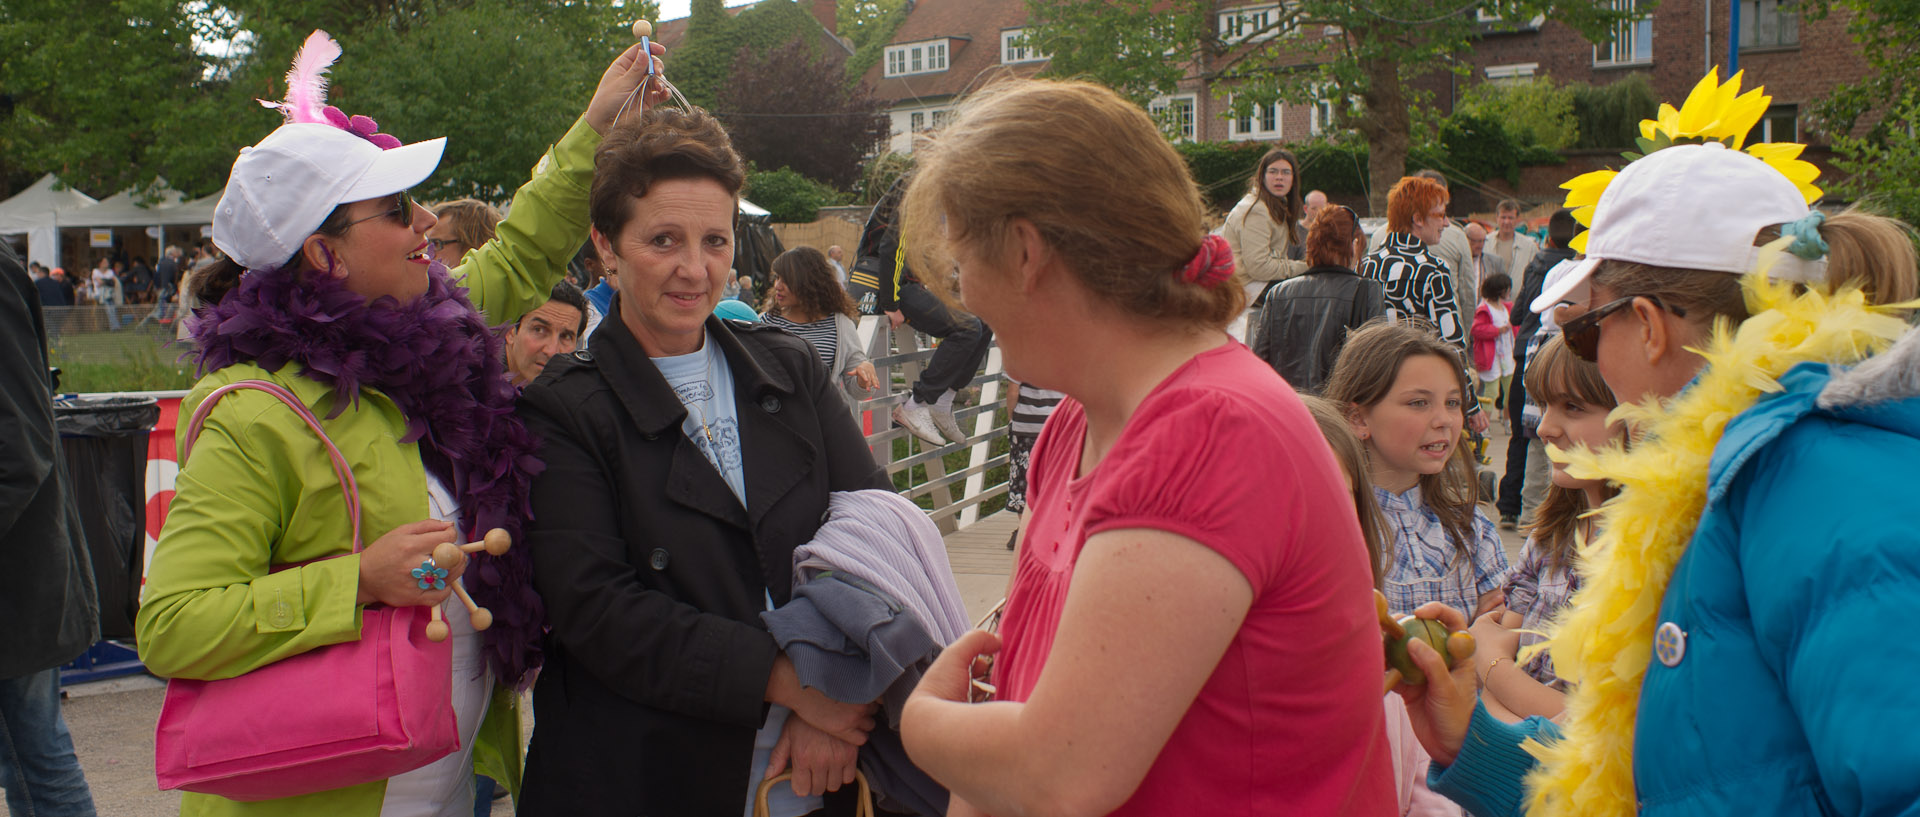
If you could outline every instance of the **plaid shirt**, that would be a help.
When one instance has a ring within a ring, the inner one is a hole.
[[[1545,624],[1563,609],[1580,586],[1579,575],[1572,570],[1553,568],[1542,550],[1536,548],[1536,540],[1530,535],[1520,556],[1520,563],[1511,575],[1506,590],[1507,609],[1523,614],[1522,630],[1546,631]],[[1524,664],[1523,669],[1538,682],[1564,691],[1564,684],[1558,681],[1550,654],[1543,650]],[[1541,636],[1521,633],[1519,644],[1521,649],[1544,640]]]
[[[1392,538],[1393,562],[1385,575],[1384,590],[1392,615],[1404,615],[1429,602],[1440,601],[1471,617],[1481,594],[1503,587],[1511,570],[1495,525],[1476,507],[1473,514],[1472,529],[1473,542],[1468,543],[1469,559],[1462,559],[1437,514],[1424,502],[1418,485],[1398,496],[1376,486],[1375,492]]]

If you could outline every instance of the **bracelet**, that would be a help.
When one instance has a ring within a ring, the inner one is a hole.
[[[1490,677],[1493,670],[1501,661],[1508,661],[1512,663],[1509,658],[1504,656],[1497,657],[1487,664],[1486,668],[1482,674],[1483,677]]]

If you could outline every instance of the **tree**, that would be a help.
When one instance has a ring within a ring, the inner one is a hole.
[[[1830,187],[1829,193],[1872,200],[1876,205],[1910,224],[1920,223],[1920,190],[1913,181],[1920,176],[1920,138],[1914,124],[1920,116],[1920,32],[1920,4],[1908,0],[1811,0],[1802,10],[1810,19],[1820,19],[1840,9],[1851,13],[1848,29],[1867,61],[1871,72],[1859,81],[1840,86],[1813,108],[1817,128],[1829,136],[1838,155],[1834,163],[1850,177]]]
[[[907,0],[837,0],[836,19],[839,30],[837,34],[847,39],[856,53],[846,64],[849,78],[861,76],[866,70],[879,61],[886,45],[906,15]]]
[[[673,60],[672,79],[691,104],[710,109],[715,107],[721,91],[727,84],[737,56],[742,49],[767,52],[799,39],[813,53],[820,51],[822,29],[816,19],[805,9],[790,0],[764,0],[743,10],[736,16],[729,14],[722,0],[692,0],[686,37]]]
[[[1412,82],[1434,70],[1468,71],[1458,59],[1486,24],[1477,22],[1476,10],[1492,11],[1504,19],[1525,19],[1542,14],[1595,40],[1628,15],[1590,0],[1477,0],[1436,6],[1425,0],[1303,0],[1239,14],[1218,11],[1214,0],[1027,0],[1033,21],[1027,34],[1030,44],[1052,55],[1049,74],[1093,77],[1142,103],[1175,90],[1179,81],[1192,77],[1206,81],[1217,95],[1233,94],[1236,112],[1278,100],[1298,104],[1320,99],[1331,103],[1337,124],[1360,133],[1369,146],[1370,203],[1376,213],[1384,212],[1386,191],[1404,174],[1415,110],[1427,100]]]
[[[218,5],[176,0],[0,0],[0,42],[24,44],[0,53],[0,179],[20,179],[53,171],[77,186],[102,195],[161,175],[190,197],[219,191],[239,148],[258,141],[280,124],[280,117],[252,100],[284,98],[284,75],[297,48],[314,28],[327,30],[345,52],[333,70],[329,99],[348,112],[373,116],[385,131],[407,141],[450,135],[446,158],[420,194],[427,198],[473,194],[498,201],[524,181],[540,154],[578,116],[607,61],[633,41],[627,26],[636,16],[657,16],[655,3],[609,0],[222,0]]]
[[[15,182],[53,171],[69,184],[103,195],[168,174],[166,163],[154,161],[158,155],[211,153],[218,140],[213,135],[177,130],[179,108],[207,91],[208,60],[191,47],[192,29],[176,3],[169,0],[8,0],[0,5],[0,58],[0,169],[0,177]]]
[[[814,55],[805,40],[798,38],[769,52],[740,48],[715,111],[726,125],[737,149],[759,167],[769,169],[787,168],[842,189],[850,188],[860,177],[862,161],[890,132],[883,104],[864,83],[849,85],[843,78],[844,54]]]

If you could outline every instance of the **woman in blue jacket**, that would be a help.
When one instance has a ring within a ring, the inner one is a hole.
[[[1920,606],[1920,537],[1905,514],[1913,463],[1920,460],[1920,341],[1912,333],[1870,361],[1907,327],[1895,308],[1915,294],[1915,255],[1900,223],[1850,210],[1828,218],[1807,208],[1813,174],[1767,147],[1750,155],[1711,141],[1656,150],[1616,175],[1574,180],[1569,205],[1594,205],[1584,262],[1532,304],[1536,311],[1558,307],[1570,348],[1596,363],[1623,404],[1632,403],[1632,450],[1564,452],[1578,475],[1613,479],[1624,490],[1606,509],[1603,536],[1582,554],[1590,577],[1551,641],[1557,669],[1575,685],[1563,722],[1505,723],[1475,704],[1470,663],[1446,676],[1432,651],[1415,648],[1433,680],[1428,688],[1404,688],[1420,739],[1436,760],[1428,782],[1478,815],[1859,814],[1908,813],[1920,798],[1920,741],[1901,731],[1920,721],[1920,701],[1907,688],[1920,646],[1897,625]],[[1514,672],[1505,643],[1477,654],[1483,672]]]

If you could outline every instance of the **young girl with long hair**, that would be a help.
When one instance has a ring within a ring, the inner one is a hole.
[[[1578,547],[1596,538],[1598,517],[1590,513],[1616,492],[1605,480],[1573,476],[1564,462],[1554,462],[1551,481],[1516,568],[1506,587],[1506,609],[1483,615],[1474,628],[1477,646],[1474,663],[1490,707],[1496,702],[1512,715],[1554,717],[1564,708],[1565,683],[1555,675],[1551,656],[1543,650],[1522,662],[1518,650],[1544,639],[1518,630],[1540,632],[1564,608],[1581,583],[1575,558]],[[1580,447],[1596,451],[1621,438],[1621,429],[1607,420],[1617,401],[1594,364],[1577,358],[1560,337],[1554,337],[1532,359],[1524,379],[1528,395],[1537,397],[1544,410],[1538,433],[1546,444],[1562,451]]]
[[[878,385],[875,369],[859,342],[856,327],[858,312],[855,303],[838,281],[826,256],[815,248],[802,246],[783,252],[771,265],[772,283],[765,309],[764,322],[799,335],[813,346],[852,409]]]
[[[1328,381],[1324,396],[1343,407],[1368,456],[1370,476],[1387,525],[1393,558],[1384,575],[1384,592],[1394,615],[1408,614],[1425,603],[1437,601],[1478,615],[1501,605],[1509,565],[1494,524],[1478,509],[1472,465],[1460,445],[1465,420],[1464,405],[1472,393],[1455,347],[1419,325],[1383,321],[1369,324],[1350,336]]]

